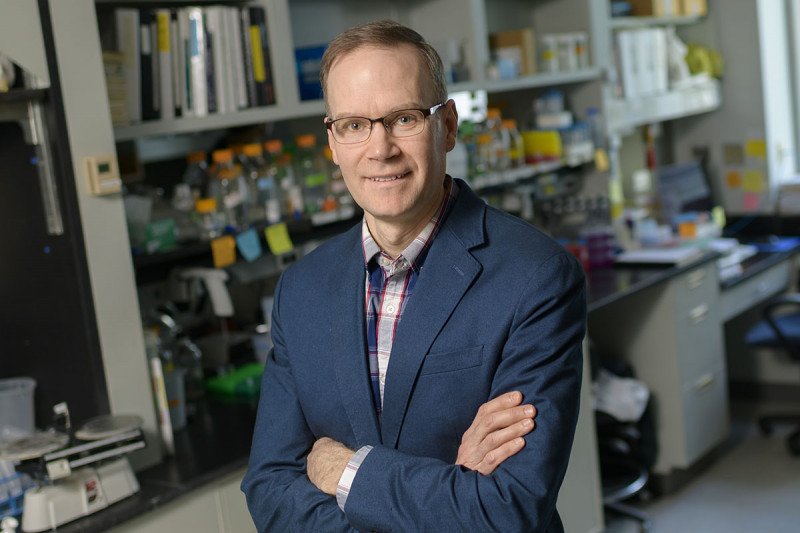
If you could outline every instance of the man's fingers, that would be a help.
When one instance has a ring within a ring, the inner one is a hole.
[[[505,409],[501,411],[495,412],[481,418],[477,431],[485,437],[490,433],[500,429],[508,427],[523,419],[530,419],[536,416],[536,409],[531,405],[523,405]]]
[[[521,437],[516,437],[488,453],[483,461],[474,469],[484,475],[489,475],[501,464],[507,459],[517,453],[524,448],[525,440]]]
[[[487,415],[519,405],[522,400],[522,394],[518,391],[513,391],[501,395],[483,404],[478,411],[478,415]]]

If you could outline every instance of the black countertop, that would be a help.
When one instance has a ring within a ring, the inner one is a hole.
[[[220,478],[245,466],[248,459],[256,413],[257,397],[250,401],[227,402],[211,400],[205,400],[197,404],[197,411],[189,420],[186,427],[175,432],[175,457],[167,457],[162,463],[136,473],[141,489],[138,493],[91,515],[63,525],[57,528],[58,532],[76,533],[101,532],[153,510],[183,495]]]

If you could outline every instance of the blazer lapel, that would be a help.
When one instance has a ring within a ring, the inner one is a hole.
[[[359,224],[352,232],[354,236],[349,242],[349,246],[343,250],[343,267],[334,272],[330,279],[332,308],[331,313],[332,338],[334,342],[332,349],[336,379],[344,406],[358,444],[376,444],[382,442],[371,392],[367,356],[365,346],[365,322],[364,299],[365,274],[363,264],[363,254],[360,241],[361,229]]]
[[[382,442],[386,447],[396,447],[399,433],[417,374],[428,350],[458,303],[481,269],[481,265],[468,250],[483,241],[483,216],[485,207],[482,203],[463,182],[459,180],[459,196],[448,217],[432,244],[416,282],[412,296],[404,310],[395,338],[387,371],[381,425]]]

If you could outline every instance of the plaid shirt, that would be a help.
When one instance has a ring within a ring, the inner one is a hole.
[[[382,411],[385,378],[395,335],[406,304],[411,296],[416,280],[429,248],[458,193],[457,184],[448,177],[445,183],[446,192],[438,209],[422,231],[395,260],[382,251],[371,235],[365,219],[362,223],[362,243],[366,270],[365,289],[366,340],[373,400],[379,421]],[[336,495],[339,506],[343,509],[351,485],[359,466],[372,446],[364,446],[356,452],[349,462],[339,481]]]

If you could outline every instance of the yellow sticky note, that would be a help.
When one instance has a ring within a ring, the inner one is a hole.
[[[236,244],[235,240],[231,235],[226,235],[212,240],[211,243],[213,262],[215,268],[223,268],[236,262],[236,251],[235,253]]]
[[[725,175],[727,186],[730,188],[737,188],[741,187],[742,183],[742,177],[740,171],[728,171]]]
[[[766,180],[764,175],[761,171],[749,170],[745,172],[743,179],[742,187],[745,192],[760,193],[764,192],[766,189]]]
[[[748,139],[745,144],[745,153],[747,157],[763,159],[766,157],[766,143],[764,139]]]
[[[279,223],[268,226],[265,230],[265,237],[270,251],[275,255],[281,255],[292,251],[294,248],[293,244],[289,235],[288,229],[285,223]]]
[[[595,167],[598,172],[604,172],[608,171],[609,167],[609,163],[607,154],[604,148],[597,148],[595,151]]]

